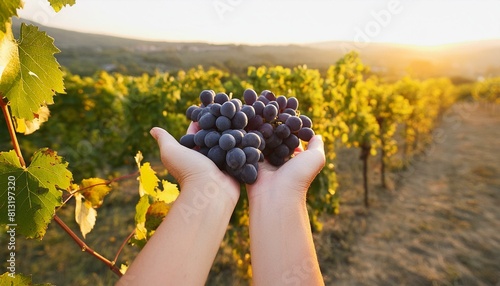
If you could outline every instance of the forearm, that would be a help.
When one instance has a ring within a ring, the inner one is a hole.
[[[219,248],[236,203],[224,190],[223,186],[206,184],[201,188],[185,186],[168,214],[153,236],[136,258],[118,285],[204,285],[214,259]]]
[[[305,199],[294,202],[274,203],[271,195],[263,194],[259,197],[251,200],[250,205],[250,231],[253,274],[255,285],[324,285],[323,279],[319,267],[313,241]],[[274,191],[270,189],[268,193]]]

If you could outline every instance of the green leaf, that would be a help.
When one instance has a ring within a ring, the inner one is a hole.
[[[16,232],[29,238],[43,238],[47,227],[55,213],[55,208],[61,205],[62,192],[58,189],[67,189],[70,185],[72,178],[71,172],[67,170],[68,163],[63,162],[62,158],[53,151],[44,147],[33,154],[32,162],[28,168],[21,166],[20,162],[14,151],[6,152],[0,152],[0,185],[13,187],[8,192],[4,191],[0,193],[0,224],[17,224]],[[8,205],[9,197],[15,197],[15,216],[14,220],[9,220],[8,211]]]
[[[81,232],[84,238],[85,238],[88,233],[92,230],[95,224],[96,220],[97,213],[95,209],[93,208],[92,204],[87,201],[83,202],[83,197],[80,193],[76,193],[75,196],[76,201],[75,214],[75,221],[79,224]]]
[[[23,3],[22,0],[12,0],[8,1],[6,0],[2,0],[4,1],[0,1],[0,34],[6,32],[8,28],[6,24],[10,22],[10,18],[14,16],[17,16],[17,9],[23,7]]]
[[[51,286],[54,285],[49,283],[39,284],[33,284],[31,275],[25,275],[21,273],[15,273],[15,275],[8,275],[11,273],[7,272],[1,275],[0,276],[0,285],[3,286]]]
[[[75,4],[75,0],[48,0],[50,4],[53,8],[55,12],[59,12],[63,7],[67,5],[71,6]]]
[[[9,60],[1,76],[0,87],[0,91],[9,99],[13,117],[22,118],[28,120],[32,120],[42,105],[46,105],[53,104],[53,97],[55,92],[64,93],[63,74],[57,61],[53,54],[60,52],[53,44],[53,38],[47,36],[45,32],[38,31],[38,27],[31,25],[27,25],[23,23],[21,26],[20,38],[18,42],[11,42],[4,50],[3,44],[1,54],[6,53]]]

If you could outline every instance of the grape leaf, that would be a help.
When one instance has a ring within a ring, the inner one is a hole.
[[[34,119],[30,121],[25,119],[20,119],[15,117],[13,118],[14,120],[16,132],[20,133],[24,133],[26,135],[32,134],[34,132],[39,129],[42,124],[47,121],[50,114],[50,112],[47,106],[41,106],[39,110],[35,115]]]
[[[17,44],[14,39],[10,22],[6,23],[7,28],[5,33],[0,30],[0,84],[8,79],[9,75],[9,71],[16,70],[15,64],[18,63],[18,59]]]
[[[162,201],[157,201],[152,204],[149,207],[146,213],[146,219],[145,226],[148,231],[154,230],[158,229],[157,228],[161,223],[167,214],[170,209],[170,205]]]
[[[10,186],[15,194],[15,203],[16,209],[14,221],[9,220],[8,213],[8,198],[14,195],[6,191],[6,187],[0,194],[0,224],[17,224],[16,231],[28,238],[43,238],[47,227],[55,213],[55,208],[61,205],[62,192],[58,189],[65,189],[69,187],[72,180],[72,174],[67,168],[68,163],[63,162],[62,158],[53,151],[44,147],[33,154],[32,162],[28,168],[21,166],[19,159],[14,151],[4,152],[0,152],[0,186]]]
[[[13,285],[18,286],[51,286],[54,285],[49,283],[39,284],[33,284],[31,275],[25,275],[21,273],[15,273],[14,277],[10,276],[9,277],[9,272],[5,272],[4,274],[0,275],[0,285],[5,286],[9,286]]]
[[[47,36],[45,32],[38,31],[38,27],[31,25],[27,25],[23,23],[21,27],[20,39],[15,44],[14,50],[11,43],[7,52],[9,56],[9,61],[6,65],[1,78],[0,85],[0,91],[9,99],[13,117],[31,120],[34,118],[34,114],[39,110],[42,105],[46,105],[53,104],[53,97],[55,92],[64,93],[63,74],[57,61],[53,54],[60,52],[53,44],[53,38]]]
[[[143,195],[139,200],[139,201],[136,206],[135,223],[136,221],[136,231],[134,237],[134,241],[138,244],[143,245],[143,242],[140,242],[147,238],[147,229],[145,228],[146,214],[147,211],[150,205],[149,199],[149,195]]]
[[[95,224],[96,220],[97,213],[90,202],[86,201],[82,202],[83,198],[83,195],[77,192],[75,195],[76,202],[75,213],[75,221],[79,224],[81,232],[84,238],[85,238],[88,233],[92,230]]]
[[[59,12],[65,5],[67,5],[71,6],[75,4],[75,0],[48,0],[50,4],[51,5],[55,12]]]
[[[144,193],[150,195],[155,196],[155,189],[157,185],[159,180],[156,175],[156,172],[151,168],[150,163],[146,162],[141,166],[139,171],[140,173],[139,179],[140,183],[139,190],[140,195],[143,196]]]
[[[103,202],[103,198],[113,189],[107,185],[107,181],[103,179],[99,178],[90,178],[82,180],[80,189],[85,189],[81,192],[86,200],[92,207],[97,208],[101,206]]]
[[[23,7],[23,3],[22,0],[12,0],[8,1],[4,0],[0,2],[0,33],[4,33],[8,30],[7,23],[8,21],[10,24],[10,18],[14,16],[17,16],[17,9]]]
[[[168,204],[173,203],[171,202],[175,201],[179,194],[179,191],[176,184],[174,184],[166,180],[162,180],[163,190],[157,190],[156,196],[157,200],[162,201]]]

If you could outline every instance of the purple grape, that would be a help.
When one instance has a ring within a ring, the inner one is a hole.
[[[286,144],[280,144],[279,146],[274,149],[274,155],[275,153],[278,157],[282,157],[284,158],[289,156],[290,149],[289,148]]]
[[[300,115],[299,117],[302,121],[303,125],[301,126],[305,127],[312,128],[312,121],[308,116],[304,115]]]
[[[209,108],[209,112],[213,115],[217,117],[218,117],[222,114],[220,112],[221,104],[217,103],[212,103],[214,104],[211,104]]]
[[[261,115],[261,116],[263,115],[263,111],[265,107],[265,104],[261,101],[258,101],[254,102],[252,106],[253,106],[256,115]]]
[[[203,130],[199,130],[194,136],[194,142],[197,146],[201,147],[205,147],[204,139],[205,137],[210,131],[205,130],[201,129]]]
[[[228,134],[224,134],[220,137],[219,141],[219,145],[223,150],[228,151],[232,149],[236,146],[236,140],[232,135]]]
[[[267,105],[266,105],[263,111],[263,117],[264,117],[266,121],[270,122],[276,119],[276,118],[278,114],[278,110],[275,105],[269,104]]]
[[[277,102],[279,106],[279,110],[281,111],[285,109],[287,104],[287,100],[286,96],[282,95],[281,95],[276,98],[276,102]]]
[[[298,108],[299,103],[298,99],[294,97],[289,97],[291,98],[288,98],[286,107],[289,108],[294,109],[292,110],[297,110]]]
[[[254,107],[250,105],[244,105],[241,110],[241,112],[245,113],[247,116],[248,120],[252,119],[256,114],[255,111]]]
[[[304,141],[310,141],[315,134],[313,130],[312,129],[307,127],[304,127],[299,130],[297,135],[298,135],[299,138]]]
[[[241,142],[242,147],[250,147],[259,148],[259,147],[261,143],[261,139],[257,134],[253,133],[248,133],[243,137],[242,144]]]
[[[187,135],[183,135],[180,139],[180,144],[186,147],[191,149],[195,147],[196,145],[194,141],[194,139],[195,135],[193,134],[185,134]]]
[[[231,125],[232,123],[230,119],[224,116],[221,116],[216,119],[216,123],[215,124],[218,130],[220,131],[224,131],[231,128]]]
[[[222,169],[225,163],[226,157],[226,151],[223,150],[220,146],[216,145],[209,149],[207,156],[210,159],[221,169]]]
[[[264,138],[268,138],[272,135],[274,131],[273,126],[269,123],[263,123],[258,130],[261,132]]]
[[[285,123],[290,129],[291,133],[299,131],[302,127],[302,122],[300,118],[295,116],[292,116],[288,118]]]
[[[214,92],[210,90],[204,90],[200,93],[199,98],[202,104],[206,106],[214,102]]]
[[[204,141],[205,145],[209,148],[211,148],[217,145],[218,145],[221,135],[219,132],[215,131],[212,131],[205,135]]]
[[[242,169],[240,174],[239,177],[243,183],[248,184],[252,184],[257,180],[258,174],[257,169],[251,164],[245,164]]]
[[[246,104],[251,105],[256,101],[258,97],[256,92],[252,89],[246,89],[243,94],[244,100]]]
[[[225,93],[218,93],[215,95],[214,102],[217,103],[218,103],[222,105],[223,104],[228,101],[229,101],[229,96]]]
[[[300,145],[300,141],[298,137],[296,135],[292,134],[291,135],[283,140],[284,144],[285,144],[290,148],[288,149],[294,150]]]
[[[276,127],[275,132],[278,137],[282,139],[287,138],[291,133],[290,129],[289,128],[286,124],[281,124]]]
[[[232,119],[236,112],[236,108],[233,102],[228,101],[228,102],[223,103],[220,109],[221,115],[222,115],[230,119]]]
[[[251,164],[257,163],[259,161],[261,152],[256,148],[252,147],[246,147],[242,149],[244,151],[246,158],[246,163]]]
[[[227,152],[226,157],[226,162],[227,166],[234,170],[239,169],[244,165],[246,161],[246,157],[245,154],[242,149],[238,148],[232,148]]]
[[[246,127],[248,123],[248,119],[246,114],[240,111],[237,111],[231,121],[232,123],[232,128],[235,129],[242,129]]]
[[[192,119],[192,114],[194,110],[199,109],[199,107],[194,105],[193,105],[189,107],[188,108],[186,111],[186,117],[188,120],[192,120],[191,117]]]
[[[202,116],[198,122],[200,128],[206,130],[211,129],[215,127],[216,117],[210,113],[207,112]]]

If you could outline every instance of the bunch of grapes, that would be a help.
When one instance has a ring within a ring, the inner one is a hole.
[[[300,146],[300,140],[309,141],[314,135],[310,118],[298,112],[298,100],[294,97],[288,98],[282,95],[276,97],[270,90],[264,90],[259,97],[253,89],[246,89],[243,95],[245,105],[237,98],[231,98],[225,93],[216,93],[211,90],[205,90],[200,93],[201,106],[190,106],[185,113],[188,119],[198,123],[200,130],[194,134],[187,134],[180,138],[180,143],[184,146],[195,149],[209,158],[222,170],[226,171],[241,182],[251,184],[256,181],[258,172],[258,163],[267,159],[270,164],[280,166],[292,157],[296,148]]]

